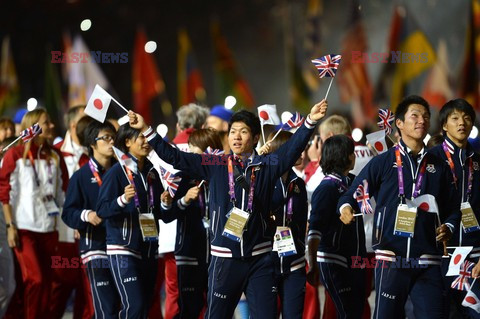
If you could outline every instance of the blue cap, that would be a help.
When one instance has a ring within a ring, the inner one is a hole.
[[[28,111],[26,108],[21,108],[23,109],[19,109],[15,114],[13,118],[13,122],[16,124],[20,124],[24,116]]]
[[[215,105],[210,112],[211,117],[212,116],[215,116],[227,122],[229,122],[233,114],[233,113],[231,110],[227,109],[222,105]]]

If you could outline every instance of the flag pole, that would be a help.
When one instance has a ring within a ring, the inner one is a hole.
[[[126,113],[130,112],[122,105],[114,98],[112,97],[114,96],[111,97],[114,102],[116,102]]]
[[[18,136],[16,139],[9,144],[3,148],[1,152],[3,153],[4,152],[7,150],[18,141],[21,139],[21,136]]]
[[[330,82],[325,96],[325,100],[326,100],[330,90],[334,77],[331,77],[331,81]]]
[[[283,129],[281,128],[280,128],[270,141],[270,142],[274,140]]]
[[[264,129],[264,125],[262,123],[261,126],[261,130],[263,142],[263,144],[266,144],[265,139]]]

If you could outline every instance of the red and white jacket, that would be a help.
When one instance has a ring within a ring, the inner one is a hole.
[[[14,147],[7,151],[1,163],[0,170],[0,201],[4,204],[12,205],[13,219],[16,224],[18,229],[28,230],[42,233],[55,231],[55,218],[48,215],[42,200],[45,196],[52,195],[61,212],[68,183],[68,172],[62,154],[56,149],[51,146],[52,154],[48,162],[45,148],[32,143],[30,150],[36,170],[34,172],[28,155],[25,160],[23,157],[24,149],[25,145],[19,145]],[[35,172],[38,173],[39,187],[35,180]]]

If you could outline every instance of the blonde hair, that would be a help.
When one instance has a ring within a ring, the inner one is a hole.
[[[320,124],[319,131],[324,133],[327,134],[331,132],[333,135],[337,135],[341,134],[346,135],[351,135],[352,129],[350,124],[346,118],[340,115],[332,115],[327,118]]]
[[[25,114],[21,122],[21,129],[22,131],[32,126],[37,123],[42,115],[44,114],[48,117],[49,116],[46,110],[42,108],[37,108],[31,111],[30,111]],[[54,153],[49,144],[46,140],[43,146],[46,152],[47,160],[48,162]],[[26,158],[30,150],[32,140],[31,140],[25,144],[23,156],[24,163]],[[55,160],[58,166],[58,160],[56,155]],[[23,143],[23,141],[20,142]]]

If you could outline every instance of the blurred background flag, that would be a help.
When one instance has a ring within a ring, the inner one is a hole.
[[[9,36],[5,36],[2,41],[1,53],[0,68],[0,115],[4,114],[7,109],[10,108],[16,107],[20,97],[20,89],[19,85],[12,52],[10,45],[10,40]]]

